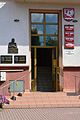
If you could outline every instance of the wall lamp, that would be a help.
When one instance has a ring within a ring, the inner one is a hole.
[[[78,22],[79,21],[75,19],[71,21],[73,22],[74,23]]]
[[[14,19],[14,22],[19,22],[21,20],[17,19]]]

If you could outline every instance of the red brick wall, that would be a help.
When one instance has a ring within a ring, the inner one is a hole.
[[[0,82],[0,88],[4,86],[4,85],[8,85],[6,87],[1,90],[0,89],[0,94],[4,93],[4,95],[10,95],[9,90],[9,85],[6,84],[9,84],[9,80],[24,80],[25,86],[24,85],[25,89],[30,89],[30,83],[29,85],[30,81],[30,75],[29,70],[30,69],[26,68],[25,69],[23,68],[22,67],[23,71],[13,71],[15,72],[7,71],[6,74],[6,81],[4,82]],[[7,67],[9,68],[5,68],[3,69],[8,69],[12,70],[15,69],[16,70],[16,68],[11,68]]]
[[[69,68],[64,68],[63,72],[64,70],[64,91],[70,91],[79,92],[80,90],[80,68],[78,67],[73,67],[71,68],[67,67]]]

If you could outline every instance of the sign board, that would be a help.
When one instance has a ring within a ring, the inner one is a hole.
[[[75,15],[75,11],[74,8],[64,8],[63,10],[63,14],[64,20],[68,21],[69,22],[73,20]]]
[[[0,63],[4,64],[8,64],[12,63],[12,56],[10,55],[1,55],[0,58]]]
[[[10,80],[10,92],[23,92],[24,90],[24,81],[22,80],[16,80],[18,81],[14,80]]]
[[[0,72],[0,81],[6,81],[6,72]]]
[[[15,57],[14,55],[14,63],[19,64],[17,63],[22,64],[26,63],[26,56],[25,55],[21,55],[21,56],[16,55]]]
[[[64,25],[64,48],[67,49],[74,49],[74,25]]]

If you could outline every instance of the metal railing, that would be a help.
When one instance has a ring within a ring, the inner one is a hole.
[[[5,94],[6,92],[6,91],[10,92],[9,88],[10,90],[10,85],[14,83],[18,84],[17,83],[17,81],[20,80],[26,76],[26,74],[24,74],[24,75],[19,77],[10,83],[11,82],[7,83],[1,87],[0,88],[0,94],[3,95],[7,95]],[[14,96],[15,91],[15,87],[12,93],[13,93]],[[23,90],[22,92],[24,92]]]
[[[74,76],[74,83],[75,93],[76,93],[80,94],[80,76],[75,75],[71,75]]]

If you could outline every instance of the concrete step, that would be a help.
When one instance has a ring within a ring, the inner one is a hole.
[[[55,93],[53,92],[26,92],[28,93],[24,93],[21,98],[21,96],[16,96],[16,100],[14,101],[10,99],[10,96],[8,96],[6,97],[10,100],[10,104],[8,105],[4,105],[4,108],[27,108],[36,107],[34,108],[39,107],[80,107],[80,100],[78,95],[70,96],[69,97],[66,93],[60,92]]]

